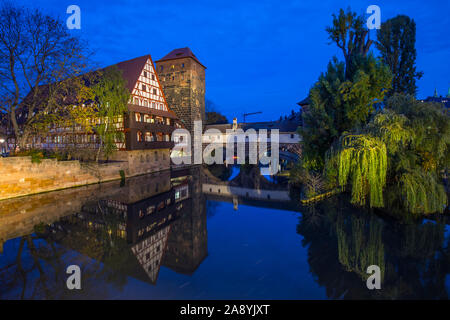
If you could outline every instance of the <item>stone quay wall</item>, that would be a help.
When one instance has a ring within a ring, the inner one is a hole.
[[[54,159],[43,159],[38,163],[33,163],[30,157],[12,157],[0,158],[0,200],[69,188],[115,180],[121,179],[120,171],[124,171],[125,177],[130,177],[170,169],[170,164],[169,150],[147,150],[125,151],[117,152],[114,162],[100,164],[92,162],[84,163],[77,160],[71,161],[58,161]]]

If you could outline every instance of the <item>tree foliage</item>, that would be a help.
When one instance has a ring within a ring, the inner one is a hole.
[[[404,15],[399,15],[394,18],[389,19],[381,25],[381,29],[377,30],[377,40],[376,45],[381,55],[382,60],[390,69],[394,76],[392,88],[388,95],[390,96],[394,93],[402,93],[415,95],[417,90],[416,79],[420,79],[423,73],[416,70],[416,51],[415,47],[416,35],[416,25],[414,20]]]
[[[341,8],[338,15],[333,14],[332,26],[326,28],[330,40],[338,46],[342,51],[345,62],[345,73],[346,79],[350,78],[354,73],[358,66],[353,63],[360,57],[365,57],[368,53],[373,42],[373,41],[369,39],[369,33],[367,28],[365,28],[365,20],[363,16],[358,16],[348,8],[346,12]]]
[[[400,195],[404,209],[412,213],[426,213],[443,212],[447,204],[447,195],[442,184],[438,182],[436,175],[430,172],[426,172],[419,170],[408,172],[401,174],[398,184]]]
[[[387,153],[385,144],[376,137],[362,134],[358,135],[349,134],[342,136],[336,148],[332,148],[327,155],[327,159],[335,158],[327,162],[328,166],[332,164],[337,165],[337,173],[338,185],[344,187],[350,184],[352,196],[351,202],[362,206],[369,202],[370,207],[383,207],[383,191],[386,182],[387,162]]]
[[[206,123],[207,125],[212,124],[225,124],[229,123],[226,117],[218,112],[212,111],[210,112],[206,112]]]
[[[207,98],[206,103],[205,109],[206,124],[225,124],[229,123],[228,119],[222,114],[221,113],[217,111],[217,107],[215,103]]]
[[[93,86],[93,90],[95,97],[95,104],[96,108],[94,116],[101,119],[95,130],[100,138],[100,144],[97,155],[97,162],[99,157],[99,152],[102,151],[107,159],[116,149],[116,142],[120,142],[124,140],[124,133],[116,127],[119,118],[124,116],[126,111],[130,93],[127,88],[125,81],[120,70],[115,66],[107,69],[101,72],[98,83]]]
[[[382,101],[385,93],[390,87],[391,75],[387,67],[371,55],[364,57],[360,57],[355,60],[359,67],[351,77],[346,80],[344,63],[340,62],[335,58],[330,62],[326,73],[321,75],[318,81],[310,91],[311,104],[303,114],[303,126],[300,130],[303,140],[303,154],[312,169],[321,170],[324,164],[324,157],[326,152],[335,141],[345,132],[357,128],[361,128],[368,122],[370,114],[375,111],[374,105]]]
[[[337,148],[332,148],[327,158],[326,167],[327,176],[331,179],[336,179],[338,184],[342,186],[349,184],[352,191],[352,204],[366,205],[366,199],[370,198],[370,207],[382,207],[386,205],[390,210],[424,214],[444,211],[447,204],[447,196],[440,180],[442,170],[448,168],[450,123],[448,115],[432,103],[424,103],[416,101],[413,97],[396,94],[387,101],[386,108],[378,113],[359,135],[343,135]],[[383,156],[370,149],[375,146],[384,151]],[[387,204],[384,200],[384,194],[388,194]]]
[[[308,171],[323,172],[328,181],[329,186],[350,188],[352,204],[374,207],[387,207],[414,213],[443,212],[448,202],[441,181],[442,173],[449,165],[450,124],[448,113],[443,112],[442,107],[435,104],[416,101],[413,95],[403,93],[415,93],[415,79],[418,75],[415,69],[415,22],[403,16],[389,20],[378,34],[381,59],[376,59],[369,51],[371,43],[362,18],[349,10],[345,12],[341,9],[338,15],[333,15],[333,25],[327,29],[330,38],[343,52],[345,62],[339,62],[336,57],[329,63],[326,73],[321,74],[318,81],[312,88],[309,95],[310,104],[303,111],[303,127],[298,130],[302,137],[303,155],[301,166]],[[294,175],[305,174],[297,165],[291,176],[292,182],[302,182]],[[394,72],[394,94],[385,99],[391,87]]]

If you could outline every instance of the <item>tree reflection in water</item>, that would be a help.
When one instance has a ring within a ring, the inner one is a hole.
[[[308,260],[311,271],[320,285],[325,287],[328,298],[336,299],[449,299],[446,287],[446,278],[450,272],[450,251],[449,236],[444,233],[446,225],[442,218],[435,221],[425,219],[402,222],[380,217],[371,212],[353,208],[344,197],[337,197],[305,209],[296,231],[304,237],[302,241],[303,246],[308,246]],[[372,264],[380,266],[382,274],[381,290],[368,290],[365,282],[369,276],[366,272],[367,267]]]

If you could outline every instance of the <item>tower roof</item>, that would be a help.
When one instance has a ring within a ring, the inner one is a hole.
[[[166,55],[162,58],[156,61],[156,62],[172,60],[184,58],[191,58],[201,65],[206,69],[206,68],[198,59],[193,53],[190,48],[186,47],[185,48],[181,48],[172,50],[170,53]]]

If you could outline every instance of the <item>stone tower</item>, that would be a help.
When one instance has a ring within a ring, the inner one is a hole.
[[[199,120],[205,121],[205,71],[206,67],[200,62],[188,47],[174,50],[156,62],[156,70],[163,88],[167,103],[176,114],[187,129],[193,134],[193,129],[194,121]]]

